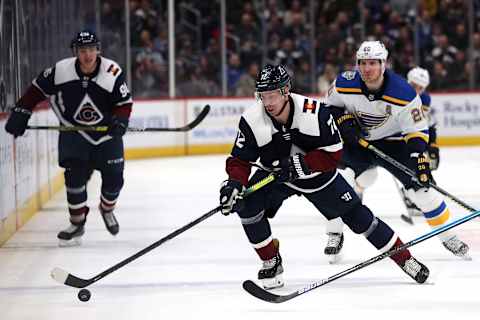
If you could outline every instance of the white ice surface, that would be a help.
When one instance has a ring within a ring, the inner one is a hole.
[[[90,278],[218,206],[218,187],[225,177],[224,166],[225,156],[197,156],[126,162],[125,183],[116,212],[121,231],[116,238],[107,233],[97,209],[99,194],[99,177],[95,175],[89,186],[89,204],[93,211],[89,214],[82,248],[58,248],[56,236],[58,231],[67,226],[66,200],[63,190],[0,249],[0,319],[68,319],[72,320],[103,319],[222,319],[357,319],[478,319],[480,307],[480,224],[478,220],[469,222],[456,229],[460,237],[470,244],[473,261],[462,261],[445,250],[437,239],[431,239],[412,248],[412,253],[429,267],[432,274],[428,285],[416,285],[389,258],[278,306],[257,300],[241,288],[242,280],[255,279],[260,263],[243,233],[238,217],[217,214],[89,287],[93,296],[87,304],[77,299],[78,290],[57,283],[50,278],[51,271],[58,266],[79,277]],[[364,238],[347,231],[344,247],[344,257],[340,264],[329,265],[323,253],[326,236],[324,232],[324,218],[305,200],[296,196],[287,200],[275,219],[271,220],[274,236],[280,239],[287,286],[275,292],[287,293],[346,269],[373,256],[377,253]],[[480,208],[480,148],[443,148],[440,170],[435,174],[438,184],[451,193],[474,207]],[[421,218],[415,218],[415,226],[408,225],[398,218],[405,210],[395,189],[392,179],[385,171],[381,171],[377,182],[366,194],[365,203],[398,232],[405,242],[431,230]],[[448,200],[454,218],[463,216],[468,212]]]

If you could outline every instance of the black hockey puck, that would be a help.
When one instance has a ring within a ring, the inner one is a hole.
[[[89,301],[91,294],[89,290],[87,289],[81,289],[78,294],[78,297],[80,301],[85,302]]]

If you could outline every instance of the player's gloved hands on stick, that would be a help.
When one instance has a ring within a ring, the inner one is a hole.
[[[361,129],[357,122],[355,118],[352,114],[344,114],[337,119],[337,123],[344,143],[351,145],[358,145],[359,139],[363,137]]]
[[[107,134],[113,137],[119,137],[123,136],[126,132],[128,127],[128,122],[129,122],[127,118],[117,117],[118,116],[113,116],[112,118],[112,122],[107,131]]]
[[[221,213],[226,216],[233,212],[237,211],[242,209],[243,204],[243,199],[239,194],[244,190],[244,186],[238,181],[234,180],[226,180],[221,184],[220,195]]]
[[[279,165],[279,169],[277,172],[277,182],[292,182],[301,177],[311,174],[311,172],[306,163],[303,154],[296,154],[292,156],[287,158],[285,158],[280,160]]]
[[[430,144],[427,149],[430,161],[430,166],[431,170],[435,170],[438,169],[439,164],[440,160],[439,149],[436,144]]]
[[[412,153],[410,156],[416,169],[416,174],[418,181],[422,186],[427,187],[429,186],[429,184],[432,180],[432,179],[429,162],[427,157],[425,155],[416,153]]]
[[[14,107],[6,123],[5,128],[6,131],[14,136],[15,138],[24,134],[26,130],[28,122],[33,112],[30,110],[19,107]]]

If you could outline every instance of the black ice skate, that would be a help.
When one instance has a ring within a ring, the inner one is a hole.
[[[418,283],[422,284],[423,283],[428,279],[429,273],[429,269],[423,264],[417,260],[416,260],[413,256],[403,262],[403,264],[399,264],[403,271]]]
[[[60,231],[57,236],[59,240],[59,246],[62,247],[78,246],[81,245],[82,241],[81,237],[83,236],[85,232],[84,227],[86,220],[82,222],[71,222],[70,226],[64,230]]]
[[[324,250],[324,254],[327,255],[330,264],[333,264],[339,261],[342,248],[343,247],[344,237],[343,233],[327,233],[328,237],[327,245],[326,246]]]
[[[105,226],[109,232],[113,235],[114,235],[118,234],[119,230],[119,225],[117,220],[113,212],[113,210],[109,211],[104,210],[100,204],[99,208],[102,217],[105,224]]]
[[[416,216],[423,216],[423,214],[422,212],[408,197],[405,191],[402,191],[403,199],[404,202],[409,216],[411,217]]]
[[[455,255],[463,259],[467,260],[471,260],[471,258],[468,254],[469,248],[467,244],[460,240],[457,236],[454,236],[449,239],[443,242],[442,243],[446,249],[453,253]]]
[[[263,287],[268,290],[276,288],[283,287],[284,283],[283,278],[283,272],[282,259],[279,252],[277,252],[277,255],[271,259],[264,261],[262,267],[258,273],[258,278],[262,283]],[[277,248],[279,248],[279,243],[277,239],[273,239],[274,242]]]
[[[264,288],[267,290],[282,287],[284,284],[282,272],[283,273],[282,259],[279,253],[275,257],[269,260],[263,261],[263,265],[258,274],[258,278],[262,283]]]

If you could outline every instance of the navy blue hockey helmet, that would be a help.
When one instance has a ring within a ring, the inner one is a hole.
[[[71,49],[75,51],[75,49],[82,47],[87,47],[96,46],[98,50],[99,48],[100,50],[100,42],[95,33],[91,31],[87,30],[83,30],[76,34],[75,38],[71,40]]]
[[[283,92],[283,88],[291,86],[291,79],[285,67],[281,65],[276,66],[269,64],[265,65],[257,76],[255,87],[257,92],[263,92],[275,90],[279,89]]]

